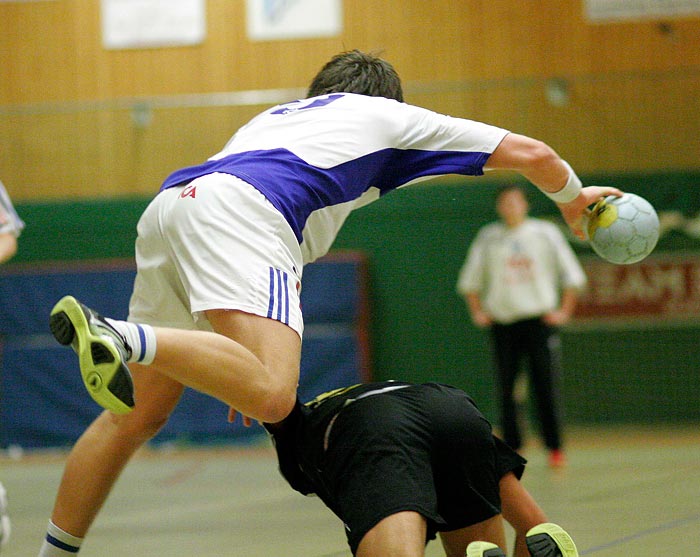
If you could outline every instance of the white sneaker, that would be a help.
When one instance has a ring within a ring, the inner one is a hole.
[[[9,542],[11,531],[11,525],[8,510],[7,494],[4,486],[0,482],[0,547],[4,546]]]

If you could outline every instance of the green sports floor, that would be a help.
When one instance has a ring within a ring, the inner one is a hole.
[[[124,555],[136,557],[349,557],[341,523],[316,498],[306,498],[292,491],[278,475],[272,450],[264,439],[258,447],[240,448],[143,450],[125,471],[79,553],[83,557],[112,557]],[[547,468],[544,454],[534,440],[524,453],[530,461],[523,482],[553,520],[568,530],[577,543],[581,557],[647,557],[700,555],[700,423],[688,427],[666,428],[567,429],[569,465],[557,472]],[[9,545],[0,552],[1,557],[32,557],[37,554],[61,474],[65,452],[22,455],[0,455],[0,479],[7,487],[13,530]],[[443,555],[438,541],[430,543],[425,554],[430,557]]]

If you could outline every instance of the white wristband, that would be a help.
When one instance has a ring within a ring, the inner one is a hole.
[[[563,163],[567,168],[569,172],[569,177],[567,182],[563,188],[555,192],[551,192],[543,191],[544,194],[556,203],[563,204],[569,203],[577,198],[582,189],[582,185],[581,181],[567,162],[562,160]]]

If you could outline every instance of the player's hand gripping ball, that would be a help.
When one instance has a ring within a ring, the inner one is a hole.
[[[589,242],[594,251],[603,259],[616,264],[632,264],[640,261],[650,254],[656,245],[659,235],[659,220],[656,211],[648,201],[637,195],[625,192],[621,197],[609,196],[599,201],[592,209],[585,228]]]

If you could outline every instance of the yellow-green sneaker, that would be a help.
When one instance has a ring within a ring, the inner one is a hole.
[[[134,389],[131,374],[126,363],[131,354],[131,349],[122,335],[95,311],[85,306],[71,296],[65,296],[54,306],[50,316],[50,328],[53,335],[61,345],[71,345],[78,356],[82,379],[90,395],[100,406],[117,414],[126,414],[134,408]]]
[[[526,536],[526,543],[531,556],[534,557],[578,557],[578,552],[574,542],[567,532],[557,525],[552,523],[542,523],[529,530]]]
[[[480,541],[470,542],[467,548],[466,557],[506,557],[504,552],[498,545],[488,542]]]

